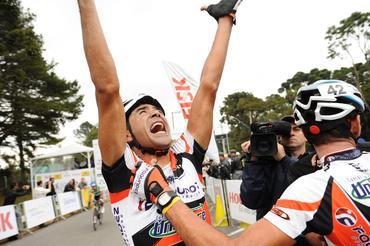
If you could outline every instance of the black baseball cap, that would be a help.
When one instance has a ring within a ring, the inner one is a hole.
[[[281,121],[283,121],[293,124],[295,124],[295,118],[291,115],[286,115],[288,116],[283,116],[285,117],[281,118]]]

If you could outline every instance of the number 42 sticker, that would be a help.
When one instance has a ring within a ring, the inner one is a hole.
[[[338,95],[345,94],[346,94],[346,92],[343,87],[343,86],[338,84],[336,85],[329,85],[327,93],[330,94]]]

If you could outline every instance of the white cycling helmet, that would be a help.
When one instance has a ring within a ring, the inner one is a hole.
[[[140,94],[135,97],[131,99],[124,101],[124,107],[125,111],[126,119],[128,119],[130,114],[131,114],[134,109],[143,104],[149,104],[155,106],[163,112],[164,115],[165,113],[165,112],[163,108],[159,102],[154,98],[148,95],[144,94]]]
[[[365,104],[359,91],[355,86],[340,80],[320,80],[313,83],[313,84],[301,87],[298,91],[296,99],[293,105],[295,122],[298,126],[306,127],[310,127],[310,133],[316,135],[321,131],[325,131],[336,127],[335,121],[341,120],[353,112],[360,113],[365,111]]]

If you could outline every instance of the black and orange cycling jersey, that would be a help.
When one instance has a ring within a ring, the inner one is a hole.
[[[343,245],[370,245],[370,153],[362,152],[357,149],[350,149],[328,155],[322,159],[323,169],[302,177],[297,180],[290,186],[286,190],[273,208],[264,218],[268,220],[293,239],[302,234],[313,232],[323,235],[328,244]]]
[[[145,176],[141,177],[140,173],[145,174],[140,169],[147,165],[133,152],[128,145],[127,145],[123,156],[112,167],[108,167],[103,164],[103,168],[102,172],[109,189],[113,215],[123,238],[125,245],[183,245],[184,243],[166,217],[160,213],[155,205],[138,195],[138,188],[136,184],[144,182]],[[204,157],[206,151],[200,146],[188,132],[184,132],[179,139],[172,144],[169,153],[171,162],[168,165],[162,168],[170,187],[175,190],[178,196],[200,217],[204,220],[210,223],[210,216],[205,199],[205,195],[203,189],[202,164]],[[135,179],[136,183],[133,184],[135,173],[139,174]]]

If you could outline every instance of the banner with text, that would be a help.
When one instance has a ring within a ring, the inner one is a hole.
[[[31,228],[33,227],[54,219],[55,215],[52,198],[53,197],[49,196],[48,197],[36,199],[34,200],[25,201],[23,204],[24,208],[24,212],[26,220],[27,228]]]
[[[59,203],[60,209],[61,214],[64,215],[80,209],[82,208],[80,198],[78,193],[73,191],[71,192],[59,193],[57,194],[57,198]]]
[[[9,206],[4,206],[0,207],[0,240],[13,236],[17,234],[18,234],[18,226],[17,224],[15,212],[14,205],[7,205]]]
[[[237,220],[250,224],[252,224],[256,222],[256,211],[254,210],[249,209],[242,204],[240,197],[240,186],[242,181],[240,180],[226,180],[226,182],[227,198],[229,203],[230,213],[231,218]]]
[[[181,67],[174,63],[170,62],[163,62],[164,67],[167,73],[172,85],[174,89],[176,98],[180,106],[182,112],[183,118],[187,121],[189,120],[190,112],[193,100],[197,90],[198,90],[198,83],[187,74]],[[206,154],[209,158],[218,163],[219,161],[219,154],[214,134],[212,134],[208,148]]]

